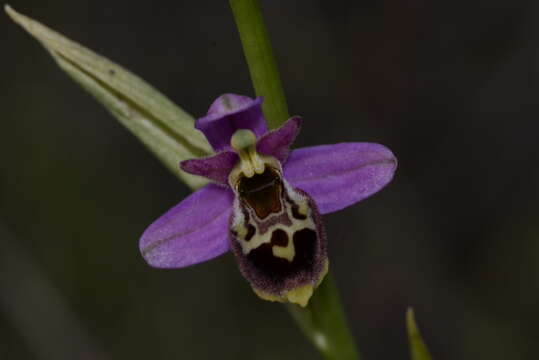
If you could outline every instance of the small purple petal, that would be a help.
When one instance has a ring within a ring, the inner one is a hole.
[[[296,116],[289,119],[279,128],[264,135],[257,143],[257,151],[263,154],[276,157],[281,163],[285,162],[290,152],[290,147],[298,134],[300,130],[302,119]]]
[[[228,186],[228,175],[237,162],[238,160],[238,155],[231,151],[225,151],[209,157],[197,159],[193,159],[182,161],[180,164],[181,169],[188,173],[205,177],[217,182]]]
[[[233,196],[232,191],[213,184],[209,184],[189,196],[170,210],[148,227],[141,237],[139,245],[142,255],[151,266],[162,268],[180,268],[199,263],[221,255],[229,250],[228,229],[228,223],[232,208]]]
[[[305,191],[314,198],[322,214],[330,213],[344,208],[362,200],[378,191],[390,182],[397,167],[397,160],[390,150],[381,145],[372,143],[341,143],[332,145],[324,145],[299,149],[292,151],[284,168],[284,177],[294,186]]]
[[[247,129],[253,131],[258,139],[267,132],[267,126],[263,116],[261,106],[263,99],[259,97],[253,100],[251,98],[234,94],[225,94],[217,98],[211,106],[206,116],[198,119],[194,126],[203,133],[216,152],[224,150],[230,149],[230,140],[233,134],[239,129]]]

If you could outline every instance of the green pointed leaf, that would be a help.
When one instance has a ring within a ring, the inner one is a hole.
[[[173,103],[169,99],[143,80],[115,63],[50,29],[36,21],[15,11],[6,4],[5,10],[9,16],[42,44],[62,69],[101,103],[129,130],[143,142],[170,170],[189,186],[196,188],[206,183],[203,178],[187,174],[180,170],[178,164],[183,160],[203,156],[211,153],[211,148],[201,133],[194,128],[194,119],[188,114]]]
[[[409,339],[410,347],[411,360],[432,360],[430,353],[423,340],[420,333],[415,320],[414,312],[412,308],[408,308],[406,314],[407,330]]]

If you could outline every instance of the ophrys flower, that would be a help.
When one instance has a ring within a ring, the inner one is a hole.
[[[232,250],[237,260],[241,272],[251,285],[256,294],[266,300],[295,302],[305,307],[312,294],[327,272],[328,264],[325,233],[320,216],[349,206],[377,192],[392,179],[396,166],[396,158],[385,146],[372,143],[345,143],[309,147],[290,151],[290,147],[300,129],[301,118],[292,117],[279,129],[268,131],[261,110],[262,98],[253,99],[233,94],[225,94],[218,98],[211,106],[206,116],[197,120],[195,127],[203,132],[217,154],[206,158],[188,160],[181,163],[183,171],[209,178],[214,182],[205,186],[185,199],[152,224],[144,233],[140,241],[141,253],[150,265],[163,268],[180,268],[205,261]]]

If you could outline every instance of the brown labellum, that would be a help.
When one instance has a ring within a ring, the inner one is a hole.
[[[316,205],[309,195],[302,190],[293,188],[283,179],[281,166],[276,159],[264,156],[264,171],[247,177],[239,169],[232,172],[229,181],[235,193],[234,209],[230,221],[230,234],[231,248],[236,257],[241,272],[250,283],[256,293],[263,299],[282,302],[289,301],[305,306],[313,292],[327,272],[327,259],[325,234]]]

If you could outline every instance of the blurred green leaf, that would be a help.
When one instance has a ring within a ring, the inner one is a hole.
[[[407,330],[409,339],[411,359],[414,360],[433,360],[422,338],[416,323],[413,308],[408,308],[406,314]]]
[[[211,148],[201,133],[194,128],[194,119],[188,114],[173,103],[169,99],[143,80],[120,66],[54,31],[34,20],[17,12],[6,5],[5,10],[9,16],[42,44],[48,51],[61,68],[108,109],[121,123],[144,143],[171,171],[192,188],[200,187],[207,182],[203,178],[187,174],[179,169],[179,162],[183,160],[203,156],[211,153]]]

